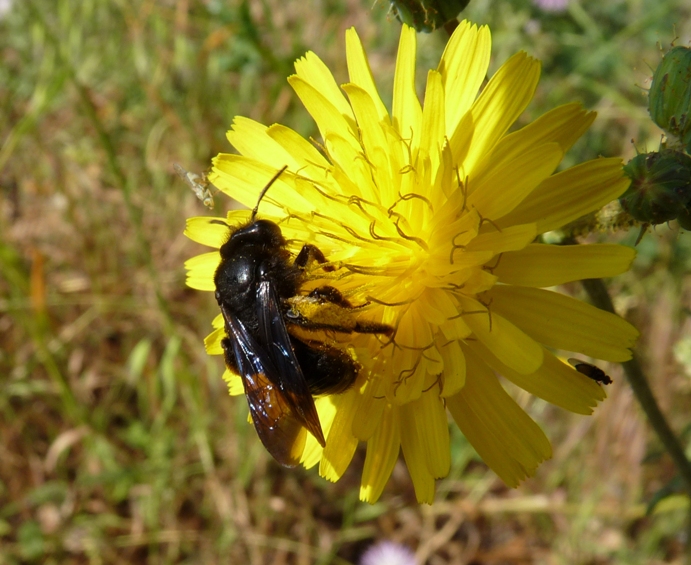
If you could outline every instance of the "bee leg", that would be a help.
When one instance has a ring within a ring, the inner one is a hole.
[[[353,311],[363,308],[370,303],[365,301],[362,305],[354,306],[337,288],[330,286],[323,286],[315,289],[309,293],[308,297],[316,299],[323,303],[327,302],[338,306],[344,309]],[[393,334],[393,329],[390,325],[375,322],[358,320],[352,317],[353,321],[349,331],[359,333],[384,334],[389,336]],[[350,314],[347,318],[350,319]]]
[[[353,309],[355,308],[343,295],[339,290],[331,286],[326,285],[313,289],[308,296],[317,300],[322,303],[327,302],[340,306],[344,308]],[[366,302],[363,306],[367,304]]]
[[[309,244],[305,244],[294,261],[294,265],[302,269],[304,269],[310,262],[316,261],[321,264],[327,263],[327,260],[323,253],[320,249],[313,245]],[[332,266],[326,266],[323,271],[333,271],[336,269]]]
[[[337,394],[345,391],[355,383],[361,367],[347,352],[318,341],[292,338],[291,341],[295,354],[304,373],[309,376],[308,384],[311,395],[332,394]]]
[[[394,330],[391,326],[381,323],[356,320],[353,311],[366,306],[368,302],[360,306],[355,306],[335,287],[325,285],[312,290],[307,297],[321,304],[332,304],[336,307],[329,310],[330,314],[319,321],[314,320],[296,310],[289,311],[286,315],[290,322],[309,330],[330,330],[342,333],[359,333],[392,335]],[[303,269],[312,261],[316,261],[321,264],[327,262],[325,255],[315,246],[306,243],[294,261],[296,267]],[[334,266],[323,266],[324,271],[334,271]]]
[[[368,304],[366,303],[361,306],[353,306],[336,288],[329,286],[322,286],[311,291],[307,297],[300,297],[292,303],[293,307],[287,311],[286,316],[288,322],[309,330],[328,330],[343,333],[383,334],[390,337],[395,330],[389,325],[371,321],[359,320],[356,316],[356,311]],[[308,306],[304,311],[301,307],[305,302]],[[315,301],[319,306],[314,306]]]

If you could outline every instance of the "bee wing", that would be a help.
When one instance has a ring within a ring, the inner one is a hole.
[[[306,439],[306,431],[302,421],[302,416],[295,412],[292,399],[289,399],[281,389],[281,377],[268,353],[251,335],[240,320],[222,306],[228,337],[224,347],[227,356],[231,354],[230,348],[242,380],[253,423],[262,442],[271,455],[282,465],[292,467],[298,464],[303,451]],[[226,360],[227,364],[232,367],[232,361]]]
[[[278,299],[270,281],[262,281],[259,285],[257,296],[259,327],[260,335],[269,348],[269,355],[278,370],[280,389],[309,432],[315,437],[322,447],[326,444],[313,398],[302,370],[293,350],[290,337],[283,318]]]

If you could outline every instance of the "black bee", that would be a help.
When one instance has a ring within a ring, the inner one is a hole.
[[[391,335],[393,330],[389,325],[358,321],[355,316],[355,309],[336,288],[328,286],[319,287],[305,296],[300,292],[306,277],[306,267],[313,261],[326,262],[324,255],[314,246],[305,244],[293,262],[279,225],[271,221],[256,218],[259,203],[270,186],[285,171],[286,166],[273,177],[262,191],[248,223],[230,229],[229,238],[220,248],[221,260],[214,276],[216,290],[215,295],[225,322],[226,337],[222,341],[226,366],[241,377],[255,428],[264,446],[279,463],[288,467],[298,465],[308,430],[323,447],[325,440],[312,395],[343,392],[355,383],[360,367],[348,353],[315,337],[317,330],[327,330]]]
[[[568,361],[577,371],[600,384],[611,384],[613,381],[604,371],[596,366],[574,358],[569,358]]]

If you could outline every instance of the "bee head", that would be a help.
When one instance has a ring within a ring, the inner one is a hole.
[[[278,248],[282,248],[286,242],[278,225],[270,220],[262,219],[256,220],[252,219],[249,223],[233,232],[228,241],[220,249],[221,255],[224,256],[242,247],[251,246],[257,246],[269,249]]]
[[[272,221],[266,220],[256,220],[259,204],[271,186],[288,167],[284,165],[269,181],[259,194],[256,205],[252,210],[249,222],[243,226],[231,231],[230,236],[226,242],[221,246],[220,250],[221,258],[226,259],[231,258],[240,248],[250,246],[259,246],[268,249],[273,249],[285,247],[286,242],[278,225]]]

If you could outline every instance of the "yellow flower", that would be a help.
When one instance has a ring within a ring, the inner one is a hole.
[[[619,159],[597,159],[555,174],[563,155],[591,124],[595,116],[575,103],[559,107],[519,130],[507,133],[533,97],[540,73],[539,62],[520,52],[508,60],[478,95],[490,58],[490,30],[463,22],[450,39],[437,69],[428,71],[423,106],[415,92],[416,33],[410,28],[402,27],[390,114],[380,99],[361,43],[354,29],[346,32],[346,52],[350,82],[339,88],[326,65],[311,51],[295,63],[296,74],[287,79],[319,127],[321,142],[310,142],[283,125],[265,126],[243,117],[236,118],[227,138],[241,155],[220,154],[209,179],[221,190],[248,207],[254,207],[260,190],[280,167],[289,166],[261,201],[259,216],[278,222],[295,255],[305,242],[318,246],[336,270],[328,279],[356,304],[366,304],[361,317],[395,327],[394,339],[358,334],[336,336],[364,368],[355,386],[344,393],[316,399],[327,443],[324,449],[310,436],[301,461],[307,467],[320,463],[320,475],[335,481],[344,473],[359,442],[367,442],[360,497],[373,503],[381,495],[401,449],[420,502],[433,501],[435,480],[449,473],[450,457],[447,411],[485,462],[511,487],[531,474],[552,452],[545,434],[503,389],[498,374],[542,399],[576,413],[588,414],[605,395],[603,388],[557,358],[552,350],[566,350],[617,363],[628,359],[638,332],[622,319],[547,288],[586,278],[610,277],[628,269],[635,251],[619,245],[552,246],[534,242],[537,235],[557,228],[617,198],[627,187]],[[188,260],[189,286],[211,292],[219,255],[217,251]],[[226,240],[229,229],[207,218],[191,218],[186,233],[196,241],[218,248]],[[206,342],[209,353],[220,354],[224,330],[220,316]],[[248,220],[248,211],[228,213],[230,227]],[[226,373],[233,394],[243,393],[239,377]],[[324,283],[324,270],[316,268],[313,275]]]

